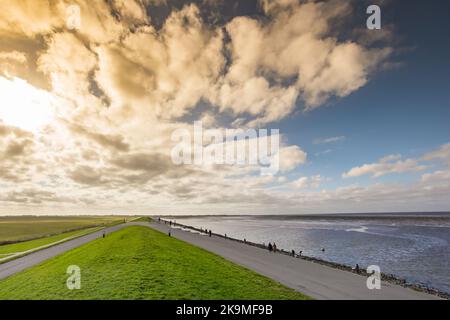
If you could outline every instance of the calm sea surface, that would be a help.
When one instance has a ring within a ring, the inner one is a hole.
[[[438,214],[424,218],[419,216],[391,215],[384,214],[379,216],[360,215],[315,217],[311,216],[261,216],[175,217],[176,221],[183,224],[210,229],[215,233],[226,234],[232,237],[260,243],[276,242],[278,248],[297,251],[302,250],[305,255],[352,266],[357,263],[361,266],[376,265],[380,266],[382,272],[396,275],[405,279],[409,282],[423,284],[450,293],[450,214]],[[321,247],[325,248],[325,252],[320,251]]]

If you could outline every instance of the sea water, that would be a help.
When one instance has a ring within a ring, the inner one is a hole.
[[[393,274],[404,279],[408,282],[420,284],[450,293],[450,214],[430,214],[381,214],[301,216],[282,215],[272,216],[204,216],[176,217],[177,222],[192,226],[210,229],[215,233],[226,234],[230,237],[261,243],[275,242],[279,249],[302,251],[304,255],[351,266],[358,264],[365,268],[370,265],[378,265],[383,273]]]

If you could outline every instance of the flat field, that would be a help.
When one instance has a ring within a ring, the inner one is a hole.
[[[90,233],[103,228],[101,227],[92,227],[94,228],[89,228],[73,231],[61,233],[54,236],[45,237],[27,241],[4,245],[0,245],[0,259],[9,255],[22,253],[29,250],[35,249],[55,243],[57,243],[66,239],[70,239]]]
[[[0,244],[4,244],[8,242],[14,242],[25,241],[44,237],[53,236],[62,233],[90,227],[105,225],[117,222],[122,222],[124,218],[116,216],[74,216],[58,217],[42,216],[38,217],[34,216],[23,216],[15,217],[9,216],[7,217],[0,217]]]

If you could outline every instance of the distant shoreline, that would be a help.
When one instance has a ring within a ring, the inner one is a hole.
[[[392,274],[381,273],[381,279],[386,282],[415,290],[416,291],[431,294],[445,299],[450,300],[450,293],[447,293],[440,290],[417,283],[408,282],[402,278]],[[346,265],[304,255],[292,257],[292,253],[281,248],[278,253],[290,256],[293,258],[301,259],[324,265],[337,269],[353,273],[356,273],[351,266]],[[265,245],[258,243],[250,242],[252,241],[238,239],[220,234],[212,233],[215,236],[225,238],[229,240],[238,242],[243,244],[257,247],[267,249]],[[172,221],[172,226],[177,226],[185,229],[189,229],[201,233],[205,233],[205,230],[191,226]],[[160,217],[162,222],[169,224],[171,220],[166,220],[167,217]],[[359,274],[369,276],[363,268]],[[177,216],[169,216],[174,218]],[[158,218],[156,215],[155,220]],[[181,219],[181,216],[177,217]]]
[[[62,218],[75,217],[79,218],[90,217],[119,217],[126,218],[130,217],[157,216],[168,218],[182,218],[205,217],[249,217],[272,218],[309,218],[313,219],[320,218],[425,218],[441,218],[450,219],[450,211],[428,212],[378,212],[356,213],[319,213],[297,214],[159,214],[155,213],[151,214],[126,214],[122,213],[118,214],[94,214],[90,213],[82,214],[6,214],[0,214],[0,220],[6,218]]]
[[[344,218],[356,219],[354,218],[365,219],[369,218],[380,219],[387,218],[391,219],[400,218],[413,218],[424,219],[437,218],[450,219],[450,212],[397,212],[393,213],[386,212],[382,213],[330,213],[324,214],[320,213],[316,214],[220,214],[216,215],[212,214],[200,215],[202,214],[190,215],[160,215],[160,217],[169,218],[187,218],[210,217],[248,217],[266,219],[274,218],[279,219],[284,219],[286,220],[299,218],[310,219],[333,218],[346,219]]]

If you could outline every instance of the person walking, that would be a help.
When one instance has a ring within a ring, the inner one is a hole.
[[[268,247],[268,249],[271,253],[273,249],[273,248],[271,243],[269,241]]]
[[[274,241],[273,246],[273,252],[276,252],[277,251],[277,247]]]

